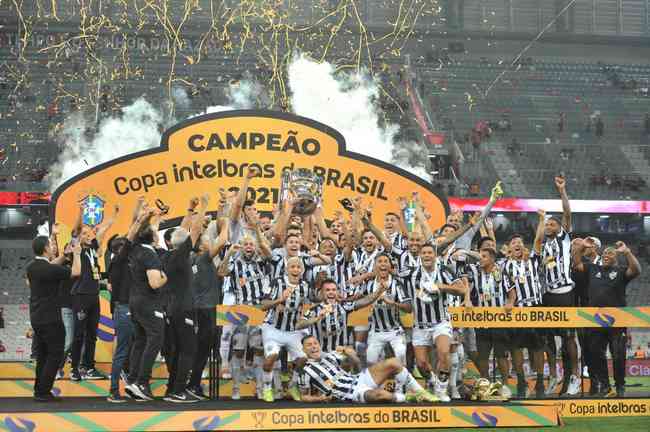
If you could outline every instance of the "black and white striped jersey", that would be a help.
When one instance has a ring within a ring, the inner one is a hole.
[[[354,265],[346,260],[343,254],[337,254],[333,259],[333,263],[329,265],[320,265],[313,268],[314,279],[320,272],[326,273],[328,278],[332,279],[336,282],[339,289],[344,298],[349,298],[354,294],[356,287],[349,285],[348,282],[354,275]]]
[[[346,371],[342,367],[342,363],[345,357],[337,352],[332,352],[328,353],[322,352],[320,360],[308,360],[303,368],[299,378],[299,386],[303,393],[307,392],[311,394],[318,393],[344,401],[353,401],[353,393],[358,380],[358,375],[354,375]]]
[[[479,264],[470,264],[468,267],[468,277],[471,289],[470,294],[471,301],[474,306],[485,307],[503,307],[505,304],[505,291],[503,287],[503,274],[499,266],[495,265],[492,272],[487,273],[481,268]]]
[[[570,234],[563,229],[560,232],[555,238],[546,238],[542,248],[542,261],[543,269],[542,274],[546,291],[555,294],[560,294],[570,292],[574,285],[571,275],[571,241]]]
[[[295,327],[301,314],[303,304],[309,303],[309,295],[310,291],[309,286],[305,281],[300,281],[300,283],[291,287],[293,290],[291,294],[283,304],[272,308],[267,311],[264,323],[283,331],[295,331]],[[284,290],[290,287],[290,285],[285,277],[274,279],[271,283],[268,299],[272,300],[276,300],[281,297]],[[280,306],[283,306],[279,311]]]
[[[385,234],[391,242],[393,247],[397,247],[399,249],[406,250],[408,247],[407,241],[407,237],[405,236],[400,232],[394,232],[393,234],[389,235]]]
[[[330,352],[335,350],[337,346],[342,346],[351,345],[353,341],[349,341],[347,329],[348,325],[348,314],[355,310],[355,306],[354,302],[345,302],[341,303],[336,303],[331,305],[332,310],[320,321],[310,327],[310,334],[314,336],[319,340],[322,351],[326,352]],[[305,319],[311,319],[317,317],[326,306],[324,303],[318,303],[305,312]]]
[[[511,289],[516,289],[516,306],[535,306],[541,304],[542,298],[542,290],[540,278],[540,273],[541,257],[533,251],[530,256],[525,260],[508,259],[503,266],[503,282],[504,288],[507,294]]]
[[[374,251],[369,253],[365,249],[361,248],[357,248],[353,250],[352,255],[352,262],[355,274],[362,274],[372,272],[374,268],[375,262],[377,255],[383,251],[382,247],[377,247]]]
[[[243,253],[239,252],[230,259],[229,267],[229,277],[231,282],[231,286],[234,292],[236,304],[256,305],[260,304],[265,295],[269,293],[270,281],[267,270],[268,260],[255,255],[248,260]]]
[[[420,257],[411,253],[408,248],[404,249],[394,246],[393,246],[391,250],[391,255],[397,263],[397,273],[402,277],[403,277],[416,269],[421,263]]]
[[[286,272],[286,263],[289,258],[284,248],[278,248],[273,250],[271,258],[269,260],[271,268],[271,278],[274,279],[284,277]],[[313,280],[312,272],[314,267],[312,257],[304,253],[300,253],[299,257],[301,258],[305,270],[303,274],[302,279],[306,281]]]
[[[446,293],[431,293],[434,284],[451,285],[457,278],[437,260],[432,271],[427,271],[423,266],[418,266],[414,271],[410,272],[406,279],[408,284],[408,293],[412,300],[414,320],[414,326],[421,329],[430,328],[439,323],[445,321],[449,321],[449,317],[448,308],[454,296]]]
[[[400,316],[399,310],[396,306],[387,304],[381,298],[373,304],[372,312],[369,317],[369,323],[371,331],[382,332],[401,329]],[[406,303],[412,301],[404,285],[396,278],[389,276],[388,284],[388,288],[383,295],[399,303]],[[379,285],[378,280],[374,279],[364,283],[363,296],[370,295],[379,289]]]

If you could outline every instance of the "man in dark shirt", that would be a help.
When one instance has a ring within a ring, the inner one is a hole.
[[[95,369],[95,352],[100,313],[99,293],[101,276],[99,262],[101,254],[100,247],[104,236],[113,224],[115,219],[119,214],[119,206],[116,205],[113,218],[107,219],[101,224],[94,228],[87,225],[77,225],[73,231],[73,236],[78,236],[78,240],[82,247],[81,258],[81,274],[72,287],[73,303],[73,308],[75,315],[74,331],[75,335],[72,346],[71,355],[72,365],[71,380],[76,381],[83,379],[95,380],[100,379],[106,379],[105,375]],[[83,351],[83,360],[80,359]]]
[[[171,402],[180,403],[199,402],[198,398],[186,391],[189,372],[192,366],[196,350],[196,336],[198,328],[195,322],[194,309],[191,286],[192,270],[192,265],[190,261],[190,254],[202,233],[205,216],[209,199],[207,195],[202,197],[198,214],[185,217],[180,227],[175,229],[171,236],[172,250],[163,258],[163,266],[168,277],[167,288],[170,295],[170,303],[168,309],[168,332],[170,348],[166,359],[169,372],[169,377],[166,394],[164,400]],[[191,224],[190,230],[185,229]]]
[[[154,222],[150,223],[151,213],[149,213],[136,236],[136,243],[129,254],[128,259],[132,282],[129,303],[134,329],[134,339],[129,362],[130,368],[126,387],[127,393],[143,400],[154,400],[149,384],[152,369],[163,342],[164,330],[164,316],[158,293],[160,288],[167,282],[167,277],[162,269],[162,265],[154,247],[158,239],[158,230],[159,216],[155,217]]]
[[[623,242],[617,242],[615,247],[608,247],[603,252],[601,265],[583,259],[585,248],[593,246],[593,240],[589,238],[584,240],[576,239],[573,243],[574,271],[584,274],[587,285],[587,306],[594,307],[626,307],[625,291],[628,283],[641,273],[641,268],[637,259]],[[597,386],[597,395],[607,395],[610,390],[606,352],[608,344],[612,354],[616,392],[617,397],[623,397],[625,390],[625,363],[626,329],[619,327],[591,328],[587,338],[590,352],[591,364],[590,376],[592,384]],[[623,255],[627,262],[627,267],[618,266],[618,254]]]
[[[56,374],[64,356],[65,329],[62,321],[60,304],[57,298],[61,281],[80,275],[80,259],[81,247],[74,247],[72,269],[56,264],[50,263],[52,251],[48,237],[40,236],[33,241],[32,247],[36,258],[28,265],[26,273],[30,289],[30,319],[37,347],[36,358],[36,372],[34,390],[34,400],[41,402],[46,402],[56,400],[51,391]]]
[[[216,233],[217,221],[211,222],[206,232],[199,238],[198,252],[192,256],[192,292],[195,310],[195,318],[198,329],[196,354],[192,367],[192,371],[187,390],[190,394],[199,399],[207,399],[201,388],[201,377],[209,356],[210,351],[215,344],[216,338],[216,305],[221,303],[223,296],[221,291],[222,285],[222,279],[218,278],[213,260],[223,249],[228,240],[229,226],[227,220],[221,219],[221,229],[218,239],[213,239]]]

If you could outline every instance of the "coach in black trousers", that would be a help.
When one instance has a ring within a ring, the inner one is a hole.
[[[35,258],[28,266],[26,270],[27,278],[30,288],[30,319],[37,348],[36,353],[36,373],[34,389],[34,399],[39,402],[47,402],[57,400],[51,392],[58,369],[63,360],[64,354],[65,329],[62,321],[60,304],[57,298],[60,284],[64,280],[80,276],[80,257],[81,249],[78,245],[74,250],[72,268],[68,268],[58,264],[64,260],[62,253],[53,264],[49,259],[55,254],[48,237],[40,236],[33,240],[32,246]]]

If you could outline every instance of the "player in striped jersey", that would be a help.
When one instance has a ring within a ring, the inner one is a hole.
[[[450,295],[459,296],[464,295],[466,289],[462,281],[450,273],[437,259],[434,246],[429,243],[421,247],[420,256],[423,262],[404,276],[407,281],[408,293],[412,301],[414,318],[413,335],[413,341],[415,357],[418,369],[431,385],[437,398],[445,403],[451,401],[448,394],[450,367],[450,345],[452,338],[452,329],[447,309]],[[433,374],[430,360],[430,349],[435,345],[437,356],[437,374]]]
[[[325,402],[333,399],[348,402],[364,403],[379,402],[437,402],[435,396],[423,389],[415,379],[399,361],[394,358],[383,361],[363,370],[358,374],[349,373],[346,369],[350,363],[353,368],[360,368],[360,361],[354,349],[347,347],[338,347],[336,351],[328,353],[323,353],[317,338],[312,335],[303,337],[302,344],[307,360],[302,370],[300,382],[302,400],[306,402]],[[398,388],[405,388],[409,393],[405,394],[400,392],[392,393],[382,388],[383,384],[390,379],[395,379]]]
[[[273,402],[274,398],[271,386],[273,379],[273,366],[278,357],[281,348],[284,347],[288,350],[290,362],[304,356],[301,345],[302,332],[296,329],[296,325],[304,304],[308,302],[310,290],[309,285],[301,278],[305,268],[300,257],[294,256],[287,260],[285,276],[272,281],[269,294],[262,302],[262,310],[267,311],[262,330],[262,336],[265,356],[263,366],[263,399],[268,402]],[[291,382],[289,392],[295,400],[299,400],[300,395],[297,389],[297,376],[295,372]]]
[[[263,298],[269,290],[269,278],[265,271],[268,259],[271,255],[269,244],[262,232],[257,218],[253,218],[256,234],[256,240],[245,234],[241,239],[240,244],[232,245],[220,265],[217,273],[223,277],[228,277],[235,296],[235,304],[242,304],[254,306],[261,304]],[[263,353],[261,327],[242,324],[234,328],[231,343],[232,354],[231,363],[233,384],[232,393],[232,399],[236,400],[240,399],[241,370],[246,350],[250,348],[253,352],[253,365],[259,394],[261,394]]]
[[[395,355],[402,363],[406,365],[406,348],[404,334],[400,321],[400,311],[411,312],[412,308],[411,300],[404,286],[397,278],[392,276],[393,266],[391,259],[387,254],[382,253],[377,256],[375,264],[376,270],[376,277],[366,283],[363,289],[364,295],[369,295],[380,289],[385,289],[386,293],[375,303],[369,318],[370,329],[368,341],[367,360],[370,365],[378,362],[381,353],[386,345],[390,345]]]
[[[480,251],[480,261],[476,264],[469,264],[468,269],[469,284],[471,288],[470,297],[473,306],[484,307],[504,307],[506,303],[503,285],[503,274],[496,262],[496,250],[485,248]],[[505,383],[509,375],[509,369],[506,358],[506,347],[508,343],[507,329],[493,328],[488,329],[476,329],[476,337],[478,353],[478,369],[482,378],[489,378],[489,369],[488,365],[490,353],[493,349],[502,378]],[[504,384],[503,390],[508,389]],[[504,395],[509,397],[509,393]]]
[[[512,235],[508,242],[512,256],[503,264],[503,281],[505,290],[507,294],[506,310],[510,310],[514,307],[528,307],[541,305],[541,297],[542,289],[540,280],[541,262],[540,251],[543,234],[543,224],[540,223],[534,243],[534,252],[530,255],[524,244],[522,236],[518,234]],[[517,397],[524,399],[527,395],[528,385],[524,374],[522,349],[526,348],[537,376],[535,387],[536,397],[543,398],[545,393],[544,384],[544,332],[539,329],[531,328],[519,328],[510,330],[513,363],[517,376]],[[540,221],[544,220],[544,211],[539,211]]]
[[[384,217],[384,231],[383,233],[390,242],[392,246],[402,250],[407,248],[405,233],[406,233],[405,226],[401,217],[394,212],[387,212]],[[406,206],[402,209],[402,213],[405,210]]]
[[[300,236],[293,234],[287,234],[285,241],[285,247],[274,249],[270,258],[271,272],[271,278],[276,279],[282,277],[286,272],[287,263],[289,258],[296,257],[301,260],[304,270],[301,277],[307,281],[312,277],[308,273],[312,272],[314,266],[325,265],[331,264],[331,259],[316,250],[309,251],[309,254],[302,253],[300,250],[302,242]]]
[[[575,284],[572,278],[571,261],[571,210],[568,196],[566,190],[566,183],[564,177],[555,177],[555,183],[561,198],[563,211],[562,220],[555,216],[548,218],[544,225],[545,240],[542,247],[542,258],[543,268],[542,275],[545,282],[546,292],[543,296],[543,305],[551,307],[571,307],[576,305],[574,288]],[[578,351],[574,329],[553,329],[549,343],[552,352],[555,346],[554,335],[562,337],[562,346],[566,347],[567,355],[562,357],[567,360],[565,371],[570,371],[570,376],[565,372],[563,384],[560,394],[576,395],[580,389],[581,382],[578,376],[579,367],[578,360]],[[549,363],[553,363],[551,358]]]
[[[367,306],[375,302],[378,298],[384,294],[386,288],[376,291],[370,295],[355,301],[349,301],[341,300],[340,292],[336,283],[333,279],[325,279],[321,284],[321,289],[323,301],[311,307],[305,314],[304,319],[300,320],[297,325],[297,329],[309,328],[311,334],[317,337],[323,350],[326,352],[334,351],[338,346],[346,346],[351,345],[352,341],[349,337],[347,330],[347,319],[349,313]]]

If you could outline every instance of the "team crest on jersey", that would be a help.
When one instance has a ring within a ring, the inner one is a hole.
[[[617,276],[617,272],[615,271],[611,272],[610,271],[609,276],[610,280],[614,280]]]
[[[106,201],[97,194],[92,193],[81,199],[82,215],[82,223],[89,226],[95,226],[101,224],[104,218],[105,203]]]

